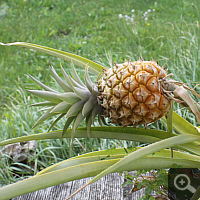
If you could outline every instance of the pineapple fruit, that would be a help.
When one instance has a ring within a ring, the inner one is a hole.
[[[73,78],[68,74],[64,70],[61,65],[62,71],[65,81],[59,77],[53,67],[50,68],[53,76],[56,81],[65,93],[59,92],[43,84],[31,76],[30,77],[41,87],[45,90],[27,90],[31,93],[46,100],[47,101],[34,104],[32,106],[45,106],[46,111],[38,120],[35,125],[36,126],[48,118],[56,115],[60,116],[54,121],[49,130],[64,116],[67,118],[63,131],[63,135],[72,122],[72,131],[74,132],[82,121],[86,118],[86,122],[88,134],[96,116],[98,117],[99,124],[106,123],[104,118],[106,117],[110,119],[111,123],[125,127],[130,126],[134,126],[135,127],[142,124],[146,127],[150,123],[155,122],[163,116],[167,115],[170,109],[170,100],[174,100],[183,105],[190,108],[197,117],[198,123],[200,120],[198,108],[184,88],[188,89],[199,97],[199,96],[195,91],[184,84],[176,81],[168,80],[169,76],[163,67],[161,67],[154,61],[146,61],[140,60],[133,62],[126,62],[122,64],[115,64],[113,68],[103,70],[103,75],[98,80],[96,85],[91,80],[88,73],[88,66],[85,70],[85,85],[79,77],[72,63],[72,68]]]
[[[97,97],[99,98],[104,111],[104,116],[110,118],[112,123],[118,124],[123,127],[130,126],[136,126],[141,124],[145,125],[149,123],[157,120],[163,116],[166,115],[170,108],[170,100],[166,97],[162,90],[160,81],[167,75],[166,71],[162,68],[154,61],[144,61],[140,60],[135,62],[126,62],[122,64],[115,64],[114,67],[104,71],[104,75],[99,81],[99,91],[100,95]]]

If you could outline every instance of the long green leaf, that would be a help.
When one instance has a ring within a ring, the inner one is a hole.
[[[200,135],[200,133],[197,127],[195,127],[182,117],[175,112],[173,112],[173,122],[172,124],[174,129],[180,134],[187,134]],[[199,150],[200,142],[194,141],[192,143],[181,145],[182,147],[183,145],[185,150],[191,152],[189,153],[194,153],[198,155],[199,155]]]
[[[179,115],[175,112],[173,112],[173,128],[179,132],[181,134],[189,134],[200,135],[200,134],[197,128],[195,127],[186,120]]]
[[[126,150],[123,148],[108,149],[99,151],[91,152],[80,155],[69,159],[73,159],[85,157],[100,156],[110,155],[108,156],[119,155],[127,155],[131,153],[137,151],[135,150],[140,149],[144,147],[134,147],[136,148],[128,147],[130,148],[126,148]],[[200,155],[198,156],[190,154],[175,150],[174,153],[174,157],[172,158],[179,158],[191,160],[200,162],[199,157],[200,159]],[[156,152],[151,155],[154,157],[156,156],[161,157],[167,157],[171,158],[171,150],[169,149],[163,149],[163,150]]]
[[[141,147],[136,147],[138,148],[127,148],[125,152],[124,148],[114,149],[105,150],[88,153],[78,156],[71,158],[48,167],[37,174],[37,175],[41,175],[42,174],[47,173],[58,170],[77,165],[87,163],[85,162],[90,162],[102,160],[106,160],[122,158],[127,155],[127,152],[130,153],[137,150],[137,149],[141,149]],[[183,159],[198,162],[200,162],[200,156],[197,156],[182,152],[176,151],[174,151],[173,158],[179,159]],[[146,157],[154,157],[171,158],[171,150],[167,149],[165,149],[155,153],[148,156]]]
[[[82,178],[84,178],[96,175],[104,169],[115,163],[118,159],[116,160],[107,160],[95,162],[92,162],[71,167],[61,170],[57,170],[57,171],[38,176],[35,176],[25,180],[0,188],[0,194],[1,200],[5,200],[21,195],[41,189],[55,185],[74,180]]]
[[[171,121],[173,118],[173,122],[172,125],[175,130],[180,134],[189,134],[200,135],[199,131],[197,127],[195,127],[179,115],[175,112],[173,110],[173,117],[172,115],[171,119],[167,119],[168,124],[171,124]],[[179,148],[194,154],[199,155],[200,150],[199,149],[200,142],[197,142],[195,141],[187,144],[181,145],[176,146]],[[172,129],[171,125],[168,125],[168,128],[169,126],[172,131]]]
[[[83,178],[94,176],[123,159],[114,159],[112,160],[105,160],[90,162],[58,170],[32,177],[28,179],[12,184],[6,186],[0,189],[0,195],[2,200],[5,200],[21,195],[41,189],[66,182]],[[135,161],[126,165],[123,165],[119,168],[112,172],[116,172],[129,171],[143,169],[152,169],[169,168],[173,167],[177,165],[184,167],[192,167],[197,168],[200,164],[199,162],[182,159],[172,158],[147,157],[146,158],[142,158]]]
[[[90,138],[106,138],[111,139],[128,140],[137,141],[145,143],[150,143],[164,139],[170,136],[174,136],[176,134],[170,134],[167,132],[159,130],[146,129],[140,128],[134,129],[136,128],[130,128],[128,127],[124,129],[121,127],[91,127],[90,136]],[[14,138],[3,141],[0,142],[0,146],[1,146],[13,143],[27,141],[34,140],[38,140],[62,138],[62,130],[58,130],[60,131],[56,131],[25,136]],[[88,138],[87,132],[87,128],[85,127],[83,128],[78,128],[76,131],[76,137],[79,138]],[[71,129],[68,129],[63,137],[67,138],[71,138]]]
[[[49,167],[48,167],[40,172],[36,174],[38,176],[43,174],[52,172],[58,170],[64,169],[69,167],[73,167],[74,166],[91,162],[101,161],[102,160],[106,160],[119,159],[124,157],[126,155],[120,154],[122,155],[116,154],[118,155],[111,155],[113,156],[107,155],[90,156],[88,157],[77,157],[70,159],[68,159],[65,161],[60,162]]]
[[[136,161],[136,160],[146,156],[150,154],[161,150],[167,148],[172,147],[176,145],[187,143],[191,142],[195,140],[200,140],[200,136],[193,135],[187,134],[189,135],[180,135],[176,136],[156,142],[140,149],[132,153],[131,153],[104,171],[103,171],[91,180],[90,183],[92,183],[98,180],[104,176],[115,171],[124,165],[126,165]]]
[[[71,62],[72,60],[74,64],[83,68],[85,68],[86,65],[90,66],[89,70],[93,73],[97,75],[99,75],[99,73],[101,73],[104,67],[101,65],[90,60],[77,55],[59,50],[43,46],[30,43],[22,42],[16,42],[14,43],[10,43],[6,44],[0,43],[0,45],[12,46],[10,45],[20,46],[32,49],[48,54],[62,59]]]
[[[124,129],[121,127],[91,127],[90,134],[89,136],[88,136],[86,127],[82,128],[78,128],[76,131],[76,138],[99,138],[112,139],[125,140],[136,141],[144,143],[152,143],[164,139],[175,136],[177,134],[174,134],[159,130],[146,129],[140,128],[134,129],[136,128],[127,127]],[[18,142],[23,142],[33,140],[57,139],[67,138],[71,138],[71,133],[72,135],[71,129],[67,130],[63,136],[62,134],[62,130],[50,132],[31,135],[14,138],[3,141],[0,142],[0,146],[1,146]],[[189,152],[193,154],[200,155],[200,149],[196,142],[191,142],[189,143],[180,145],[176,145],[175,148],[183,150]]]

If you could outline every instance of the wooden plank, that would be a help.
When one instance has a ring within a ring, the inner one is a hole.
[[[73,200],[123,200],[123,191],[122,189],[123,177],[121,176],[117,173],[113,173],[106,176],[102,178],[96,182],[91,185],[90,185],[85,188],[72,198],[70,199]],[[92,178],[88,178],[86,179],[82,179],[62,184],[44,189],[17,197],[16,197],[11,200],[65,200],[65,198],[74,192],[88,182]]]
[[[123,181],[123,177],[121,176],[117,173],[113,173],[106,176],[97,181],[96,183],[91,185],[91,194],[90,199],[109,200],[119,200],[123,199],[123,192],[122,187]]]
[[[69,183],[66,183],[58,185],[51,187],[45,188],[47,189],[40,190],[27,194],[17,197],[11,199],[13,200],[55,200],[61,200],[66,199],[63,197],[66,197],[66,194],[70,193],[72,184],[72,182],[67,182]]]
[[[72,196],[71,200],[123,200],[136,200],[144,195],[144,192],[145,188],[144,188],[133,193],[130,193],[131,189],[133,188],[133,184],[128,184],[123,187],[122,189],[122,184],[124,183],[124,179],[123,176],[119,175],[119,173],[112,173],[102,178],[96,182],[91,185],[88,186],[81,191],[73,197]],[[17,197],[11,199],[13,200],[63,200],[70,195],[80,188],[89,181],[92,179],[90,178],[85,178],[87,179],[82,179],[65,183],[37,191]]]

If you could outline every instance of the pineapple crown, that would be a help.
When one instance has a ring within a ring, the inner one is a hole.
[[[102,111],[102,107],[97,103],[97,97],[99,94],[97,86],[94,85],[89,76],[88,69],[87,65],[86,68],[84,77],[85,81],[85,85],[82,81],[78,75],[72,62],[72,72],[74,79],[66,72],[61,65],[62,73],[64,77],[66,82],[63,81],[58,75],[53,67],[50,67],[51,72],[55,80],[62,89],[64,93],[59,92],[45,85],[30,75],[29,76],[32,80],[36,82],[40,87],[45,90],[26,90],[36,96],[46,100],[45,102],[35,103],[30,106],[46,106],[47,110],[37,121],[33,128],[52,116],[59,115],[55,121],[53,122],[48,131],[50,131],[53,126],[63,117],[65,116],[67,119],[63,129],[63,136],[70,125],[72,123],[72,133],[74,133],[81,122],[86,118],[86,124],[88,133],[89,135],[91,125],[94,124],[95,117],[98,115],[98,120],[100,124],[105,123],[104,119],[101,115]]]

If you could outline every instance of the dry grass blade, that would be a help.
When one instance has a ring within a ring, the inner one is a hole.
[[[174,91],[174,93],[175,97],[179,97],[185,101],[192,111],[196,117],[198,122],[200,123],[200,113],[194,102],[188,93],[186,89],[185,90],[183,86],[181,86],[177,87]]]

